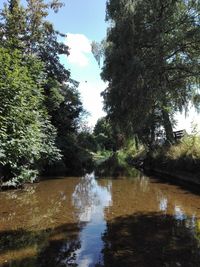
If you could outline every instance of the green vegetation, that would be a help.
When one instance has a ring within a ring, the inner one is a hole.
[[[93,154],[93,159],[95,163],[95,170],[97,175],[100,176],[104,176],[108,177],[108,176],[112,177],[121,176],[132,176],[136,170],[133,167],[132,162],[137,152],[137,151],[133,142],[131,145],[125,146],[119,150],[115,151],[116,152],[105,150],[101,151],[97,151],[99,152]]]
[[[197,174],[200,174],[200,136],[198,135],[187,135],[174,145],[161,147],[154,151],[149,157],[147,161],[147,164],[153,168],[165,169],[166,170],[176,172],[185,172]]]
[[[69,51],[68,47],[63,43],[57,40],[65,36],[55,30],[53,24],[46,19],[51,8],[56,12],[62,5],[61,1],[53,0],[48,2],[43,0],[27,0],[23,6],[20,0],[4,0],[4,6],[0,12],[0,74],[0,100],[1,104],[0,111],[0,184],[7,187],[14,186],[19,186],[25,182],[32,182],[40,175],[65,174],[72,174],[78,171],[83,172],[86,167],[91,164],[91,156],[82,144],[80,136],[80,129],[81,121],[85,114],[77,87],[79,83],[70,78],[70,73],[60,62],[59,55],[63,54],[68,55]]]
[[[2,167],[2,173],[4,181],[7,181],[7,185],[14,185],[22,182],[23,181],[33,181],[36,177],[38,168],[36,166],[41,161],[51,161],[52,159],[57,160],[61,157],[59,149],[55,145],[55,129],[51,124],[47,111],[44,105],[44,95],[42,87],[44,80],[43,70],[41,62],[33,57],[26,57],[26,65],[20,52],[16,50],[12,52],[12,57],[10,51],[0,47],[0,71],[2,75],[0,81],[0,96],[1,100],[0,115],[0,140],[1,146],[0,163]]]
[[[170,162],[194,162],[199,162],[199,137],[187,137],[176,145],[173,133],[174,113],[185,110],[188,103],[192,103],[198,110],[200,101],[200,67],[199,63],[200,47],[200,6],[198,0],[168,0],[164,2],[160,0],[107,0],[106,19],[109,23],[107,37],[99,44],[93,41],[92,48],[93,53],[100,66],[103,58],[102,78],[108,85],[102,94],[104,98],[104,108],[107,113],[107,117],[99,119],[92,134],[86,127],[82,127],[82,121],[86,114],[83,108],[78,90],[78,83],[71,78],[70,72],[60,62],[59,55],[69,55],[69,48],[61,40],[66,36],[58,32],[47,18],[51,9],[56,13],[63,4],[58,0],[26,0],[25,3],[19,0],[5,0],[4,5],[0,13],[0,99],[1,103],[0,112],[0,185],[9,186],[18,186],[28,181],[33,181],[40,175],[78,175],[93,170],[94,166],[108,168],[110,173],[116,174],[127,168],[129,164],[134,164],[134,157],[141,153],[141,147],[145,147],[148,155],[157,148],[157,139],[160,132],[165,143],[162,148],[158,147],[156,154],[166,159]],[[110,171],[113,164],[114,172]]]
[[[95,58],[100,65],[103,56],[102,77],[108,84],[107,88],[102,94],[104,98],[104,107],[112,124],[118,127],[119,131],[123,134],[126,140],[133,137],[140,141],[145,147],[148,155],[152,155],[152,150],[160,156],[156,157],[168,159],[171,166],[173,160],[177,163],[177,159],[172,159],[172,155],[185,161],[193,161],[198,159],[199,149],[196,145],[191,149],[190,144],[193,143],[193,137],[189,137],[181,142],[181,144],[176,144],[173,132],[173,128],[176,122],[174,118],[177,111],[187,111],[188,103],[193,104],[197,110],[199,109],[200,89],[200,67],[199,63],[200,57],[200,49],[199,45],[200,37],[200,8],[199,1],[168,0],[163,2],[162,0],[116,0],[107,0],[106,16],[109,26],[106,38],[101,43],[93,42],[92,49]],[[157,144],[159,135],[163,140],[164,145],[161,149]]]
[[[102,176],[111,176],[128,175],[132,175],[134,171],[132,167],[132,164],[136,155],[143,150],[143,146],[136,144],[135,140],[130,138],[126,140],[124,134],[120,132],[119,128],[115,128],[109,119],[105,117],[98,120],[93,132],[94,137],[96,142],[97,151],[92,153],[93,157],[94,165],[97,175]]]
[[[154,144],[157,134],[162,127],[168,143],[174,143],[173,129],[175,112],[183,110],[190,101],[198,107],[199,103],[199,77],[200,72],[199,59],[200,50],[199,45],[200,35],[199,22],[199,14],[200,10],[199,1],[168,0],[164,2],[160,0],[141,1],[123,0],[109,0],[107,3],[107,11],[106,16],[107,20],[110,24],[106,40],[99,44],[93,43],[93,52],[96,59],[102,55],[102,47],[104,47],[104,62],[102,70],[102,78],[108,82],[108,88],[103,92],[105,109],[113,123],[118,124],[122,131],[129,134],[137,135],[141,142],[150,147]]]

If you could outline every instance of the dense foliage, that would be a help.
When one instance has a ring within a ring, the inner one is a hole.
[[[59,150],[55,146],[55,128],[51,125],[50,120],[45,107],[43,104],[44,100],[42,85],[44,81],[43,68],[41,63],[36,58],[32,57],[26,58],[26,63],[22,60],[22,56],[18,50],[12,51],[12,52],[3,48],[0,48],[0,71],[1,75],[0,80],[0,97],[1,101],[0,114],[0,147],[1,151],[0,160],[4,180],[9,180],[13,176],[17,176],[17,180],[13,180],[12,183],[18,181],[19,183],[25,180],[34,180],[37,171],[36,164],[39,164],[39,161],[44,160],[50,161],[54,158],[55,160],[60,158]]]
[[[94,131],[93,131],[96,141],[98,145],[98,150],[112,150],[110,151],[116,150],[116,142],[112,126],[109,121],[106,117],[101,117],[97,122],[94,128]]]
[[[174,143],[173,127],[174,123],[174,114],[178,111],[187,110],[187,104],[192,103],[199,109],[200,96],[199,92],[200,62],[200,5],[198,0],[165,0],[107,0],[106,18],[110,25],[106,39],[99,44],[94,42],[91,49],[100,66],[102,54],[104,57],[102,72],[102,77],[109,85],[103,93],[105,108],[109,116],[99,119],[92,133],[85,129],[81,129],[81,121],[85,114],[78,90],[78,83],[71,78],[70,73],[60,62],[60,55],[69,55],[69,49],[64,43],[59,41],[66,36],[55,30],[53,25],[47,19],[50,10],[58,11],[63,4],[58,0],[27,0],[23,3],[19,0],[5,0],[4,5],[0,12],[0,133],[0,184],[13,185],[19,185],[26,181],[32,181],[40,174],[79,174],[88,169],[92,170],[94,155],[105,154],[113,160],[123,161],[132,149],[136,151],[140,141],[151,149],[155,146],[155,141],[158,135],[164,132],[167,143]],[[132,145],[127,146],[128,139]]]
[[[104,61],[102,73],[102,78],[108,82],[108,88],[103,92],[105,108],[112,121],[119,125],[124,132],[138,136],[141,141],[151,147],[155,141],[157,135],[163,128],[166,140],[173,143],[174,139],[173,135],[174,113],[187,108],[188,103],[193,102],[198,108],[199,104],[199,83],[200,67],[199,62],[200,48],[199,44],[200,38],[200,5],[198,0],[169,0],[165,1],[159,0],[109,0],[107,3],[107,13],[106,17],[110,24],[104,49]],[[99,63],[98,52],[102,55],[102,47],[103,43],[99,45],[93,42],[93,53]]]
[[[59,55],[63,54],[69,55],[68,47],[57,39],[65,36],[54,29],[54,26],[47,19],[50,8],[56,12],[63,4],[57,0],[53,0],[48,2],[43,0],[27,0],[24,6],[20,0],[7,0],[0,13],[0,100],[1,104],[0,111],[0,182],[7,186],[11,185],[16,186],[21,184],[26,181],[33,181],[39,173],[47,174],[47,170],[51,173],[51,165],[55,175],[60,170],[62,174],[73,173],[75,169],[81,171],[83,158],[87,162],[87,151],[79,145],[79,138],[78,140],[80,120],[84,112],[77,88],[79,83],[71,79],[70,73],[60,62]]]

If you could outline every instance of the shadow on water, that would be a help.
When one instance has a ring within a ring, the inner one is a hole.
[[[130,267],[134,266],[141,267],[168,267],[166,266],[175,267],[179,266],[186,267],[200,267],[200,253],[198,229],[195,226],[194,218],[187,218],[187,220],[177,220],[173,217],[169,215],[164,215],[157,213],[138,214],[140,213],[125,217],[118,217],[107,223],[107,230],[103,237],[104,243],[105,245],[103,250],[104,258],[104,266],[109,267]]]
[[[39,232],[14,231],[8,232],[1,232],[0,237],[2,249],[0,255],[6,251],[21,247],[22,243],[24,247],[35,246],[38,242],[40,246],[40,253],[35,257],[30,255],[25,258],[2,264],[1,267],[66,267],[85,266],[128,267],[136,266],[137,267],[175,267],[179,266],[186,267],[200,267],[200,261],[199,231],[198,231],[196,219],[189,217],[185,219],[176,220],[173,216],[156,213],[151,213],[141,214],[140,213],[127,216],[118,217],[107,222],[106,230],[102,235],[102,241],[104,245],[102,250],[103,258],[102,262],[94,265],[94,262],[87,264],[76,263],[77,252],[81,246],[80,239],[78,233],[82,229],[74,224],[69,224],[63,225],[54,229],[49,229]]]
[[[98,267],[102,266],[111,267],[200,267],[200,198],[196,195],[187,193],[176,186],[140,175],[135,178],[122,177],[118,179],[95,179],[94,175],[87,175],[81,178],[76,178],[44,181],[39,184],[29,188],[23,192],[4,193],[0,195],[0,267]]]
[[[182,180],[176,179],[178,178],[173,178],[173,175],[170,177],[166,175],[156,175],[148,174],[149,177],[154,179],[153,183],[161,183],[169,185],[173,185],[177,186],[181,189],[185,191],[185,194],[189,194],[191,193],[200,196],[200,188],[199,186],[192,183],[187,182]]]
[[[12,251],[16,252],[17,249],[19,252],[19,259],[11,260],[8,263],[5,259],[5,263],[0,264],[1,267],[28,267],[45,266],[49,267],[64,266],[78,266],[71,263],[75,261],[75,251],[80,248],[80,244],[79,233],[81,230],[83,225],[81,226],[77,224],[66,224],[55,228],[51,228],[40,231],[28,231],[22,230],[0,232],[0,258],[4,255],[10,255],[10,258],[12,258]],[[20,255],[20,250],[22,250],[24,254]],[[24,259],[22,255],[27,255]]]

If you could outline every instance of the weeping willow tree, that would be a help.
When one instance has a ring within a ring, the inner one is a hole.
[[[163,127],[166,137],[169,142],[173,142],[173,131],[174,113],[185,109],[190,101],[194,99],[197,108],[199,104],[199,100],[200,48],[199,44],[200,38],[200,5],[199,1],[190,0],[186,1],[182,0],[108,0],[107,7],[106,19],[110,24],[107,35],[106,44],[104,51],[104,62],[102,70],[102,76],[103,80],[108,82],[108,88],[103,92],[105,109],[112,120],[119,124],[124,131],[136,134],[145,143],[152,144],[159,129]]]

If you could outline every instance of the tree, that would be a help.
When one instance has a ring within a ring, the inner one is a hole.
[[[70,73],[64,67],[60,62],[59,57],[60,54],[64,54],[69,55],[68,47],[63,43],[58,41],[58,37],[66,37],[66,35],[62,34],[55,30],[53,24],[46,20],[50,8],[57,12],[59,8],[63,5],[59,0],[54,0],[47,3],[43,0],[27,0],[27,7],[25,7],[20,4],[20,0],[9,0],[7,5],[6,3],[0,15],[1,27],[0,42],[2,46],[10,47],[12,49],[20,49],[25,54],[32,54],[36,55],[44,62],[46,71],[49,77],[53,77],[61,83],[64,81],[68,81]]]
[[[99,118],[94,128],[93,134],[94,134],[99,151],[100,150],[108,150],[115,151],[123,146],[124,142],[124,136],[123,134],[117,126],[117,125],[112,124],[112,123],[109,118],[105,117]]]
[[[51,8],[56,12],[63,4],[58,0],[47,1],[43,0],[26,0],[26,5],[22,5],[20,0],[8,0],[4,6],[0,13],[1,30],[0,31],[0,47],[6,49],[6,53],[12,58],[12,50],[19,54],[20,62],[15,66],[19,72],[23,73],[23,68],[27,69],[27,75],[31,75],[32,88],[29,79],[26,79],[21,76],[15,76],[12,78],[22,84],[21,92],[22,96],[26,98],[27,90],[30,90],[30,94],[34,92],[35,101],[38,101],[37,111],[42,114],[33,118],[33,124],[37,123],[41,125],[40,133],[43,139],[43,146],[41,146],[42,152],[47,151],[48,157],[40,151],[37,155],[37,159],[32,160],[35,169],[46,169],[50,162],[60,159],[59,152],[61,148],[62,157],[62,161],[57,162],[56,164],[66,165],[69,173],[75,164],[71,161],[77,161],[79,148],[77,142],[79,122],[83,113],[83,109],[79,94],[77,90],[78,83],[70,78],[70,73],[60,62],[60,54],[69,55],[68,47],[62,42],[58,41],[58,37],[67,37],[55,30],[53,24],[46,19]],[[14,90],[11,83],[7,89],[13,92],[13,99],[18,98],[19,90]],[[16,171],[15,176],[19,173],[19,169],[25,165],[21,160],[16,166]],[[34,110],[32,103],[32,98],[27,98],[27,105]],[[15,149],[21,149],[22,153],[26,153],[26,149],[18,144]],[[26,119],[31,120],[32,113],[28,113]],[[10,73],[5,71],[5,80],[9,77]],[[31,169],[33,165],[29,164],[26,169]],[[16,134],[20,135],[20,131],[16,130]],[[12,155],[14,163],[17,159]],[[13,121],[18,120],[14,116]],[[5,122],[7,119],[7,115],[5,115]],[[9,177],[12,176],[8,170]],[[0,87],[1,92],[4,90]],[[8,64],[12,65],[12,61]],[[43,77],[40,81],[39,77]],[[14,109],[14,105],[10,110]]]
[[[103,58],[106,46],[106,41],[105,39],[103,40],[99,43],[95,41],[93,41],[91,45],[92,51],[93,54],[100,68],[101,64],[101,59]]]
[[[26,33],[26,15],[25,10],[20,4],[20,0],[9,0],[7,5],[4,2],[4,7],[1,11],[0,14],[1,27],[0,34],[0,46],[3,47],[13,49],[21,49],[24,47],[23,42],[23,37]]]
[[[39,165],[40,161],[52,161],[57,160],[61,157],[59,151],[55,146],[56,129],[50,124],[50,119],[44,106],[44,93],[42,87],[44,80],[43,65],[36,57],[28,57],[25,63],[22,54],[18,50],[10,51],[0,47],[0,99],[1,103],[0,112],[0,144],[1,151],[0,156],[1,180],[9,185],[15,186],[26,181],[34,181],[38,173]]]
[[[102,78],[108,82],[108,88],[103,92],[105,108],[112,120],[120,124],[122,130],[131,132],[150,145],[154,141],[156,133],[161,127],[164,127],[167,140],[173,143],[173,117],[175,112],[183,110],[188,102],[192,100],[194,95],[198,96],[199,84],[199,72],[200,74],[199,60],[200,22],[199,17],[200,7],[198,1],[168,0],[164,2],[160,0],[145,0],[141,1],[137,0],[111,0],[107,2],[107,20],[110,21],[111,25],[107,35],[107,44],[105,50],[105,58],[102,73]]]

